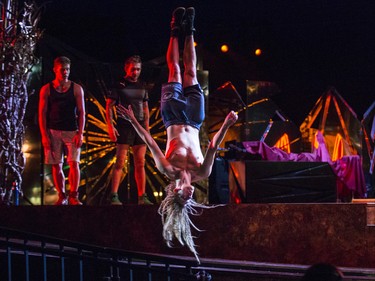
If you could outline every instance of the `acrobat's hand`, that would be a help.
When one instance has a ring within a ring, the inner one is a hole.
[[[130,104],[127,109],[126,107],[125,107],[120,104],[116,106],[118,116],[120,117],[118,118],[122,118],[129,121],[135,120],[134,112],[133,111]]]
[[[184,201],[188,200],[192,198],[194,193],[194,187],[191,185],[187,185],[180,187],[176,187],[173,192],[179,194],[179,195]]]
[[[228,126],[229,127],[233,125],[238,119],[238,115],[234,111],[230,111],[232,112],[229,112],[225,119],[224,124]]]

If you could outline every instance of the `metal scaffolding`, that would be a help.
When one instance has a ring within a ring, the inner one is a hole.
[[[32,66],[36,63],[37,59],[34,55],[36,44],[41,34],[37,27],[40,17],[40,13],[34,3],[24,3],[24,7],[19,11],[17,1],[11,0],[5,0],[0,2],[1,6],[0,31],[0,126],[0,195],[0,203],[11,204],[18,205],[18,196],[22,191],[22,173],[25,165],[25,161],[22,149],[24,137],[24,127],[23,123],[28,99],[27,82]]]

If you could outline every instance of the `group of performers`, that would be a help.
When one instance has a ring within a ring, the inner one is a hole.
[[[163,224],[163,237],[169,246],[175,236],[181,244],[186,244],[193,253],[197,257],[190,229],[189,213],[193,212],[196,206],[204,207],[193,200],[194,187],[192,184],[208,177],[211,172],[217,149],[231,126],[236,122],[238,117],[235,112],[229,112],[220,128],[211,141],[204,156],[201,150],[199,131],[205,117],[203,92],[197,79],[196,66],[197,61],[194,43],[194,25],[195,11],[193,7],[186,8],[178,7],[172,13],[170,37],[166,58],[169,71],[168,82],[162,85],[161,96],[161,114],[167,133],[167,142],[165,155],[154,140],[149,131],[148,93],[139,80],[142,64],[140,56],[133,56],[127,59],[124,67],[125,75],[122,81],[108,93],[106,107],[106,118],[110,139],[116,143],[116,161],[112,175],[111,196],[111,203],[115,205],[122,204],[118,196],[118,192],[122,171],[129,147],[133,149],[135,178],[138,190],[138,204],[152,204],[146,195],[145,160],[146,146],[151,150],[157,169],[170,180],[170,184],[165,188],[166,196],[159,208]],[[55,79],[41,88],[39,104],[39,122],[45,156],[45,164],[51,165],[54,183],[58,193],[57,205],[81,205],[77,192],[80,179],[79,165],[85,118],[84,93],[82,87],[69,79],[71,61],[66,57],[57,57],[54,61],[53,70],[55,74]],[[70,186],[69,196],[65,191],[65,179],[63,171],[64,147],[67,147],[67,161],[70,167],[68,179]],[[183,60],[184,68],[183,74],[179,63],[180,56],[179,43],[179,36],[184,36]],[[116,110],[118,118],[114,127],[114,110]]]

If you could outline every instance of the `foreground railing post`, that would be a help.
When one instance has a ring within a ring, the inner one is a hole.
[[[64,281],[65,281],[65,261],[64,250],[64,246],[62,245],[61,244],[59,248],[60,254],[60,258],[61,274],[61,280]]]
[[[24,251],[25,259],[25,277],[26,279],[24,280],[28,281],[30,280],[30,276],[28,275],[30,275],[29,260],[29,251],[25,249]],[[26,242],[25,243],[26,245]]]
[[[46,281],[47,281],[47,260],[45,250],[46,246],[46,242],[44,241],[41,242],[42,256],[42,262],[43,280]]]
[[[171,281],[171,270],[169,262],[167,265],[166,263],[166,269],[167,277],[167,281]]]
[[[133,281],[133,273],[132,264],[132,260],[129,256],[128,260],[129,270],[129,281]]]
[[[148,281],[152,281],[152,277],[151,264],[150,260],[147,260],[147,267]]]
[[[7,247],[7,254],[8,270],[8,281],[12,281],[12,265],[11,252],[11,248],[9,247]]]
[[[82,249],[80,249],[78,250],[79,254],[79,280],[82,281],[83,281],[83,264]]]

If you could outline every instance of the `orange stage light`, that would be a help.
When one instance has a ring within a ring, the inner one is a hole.
[[[281,137],[276,143],[274,146],[288,153],[290,153],[290,143],[288,135],[285,132]]]
[[[221,46],[220,50],[224,53],[228,52],[229,50],[229,49],[228,45],[225,44]]]
[[[262,54],[262,50],[258,48],[258,49],[255,50],[255,54],[256,56],[260,56]]]

